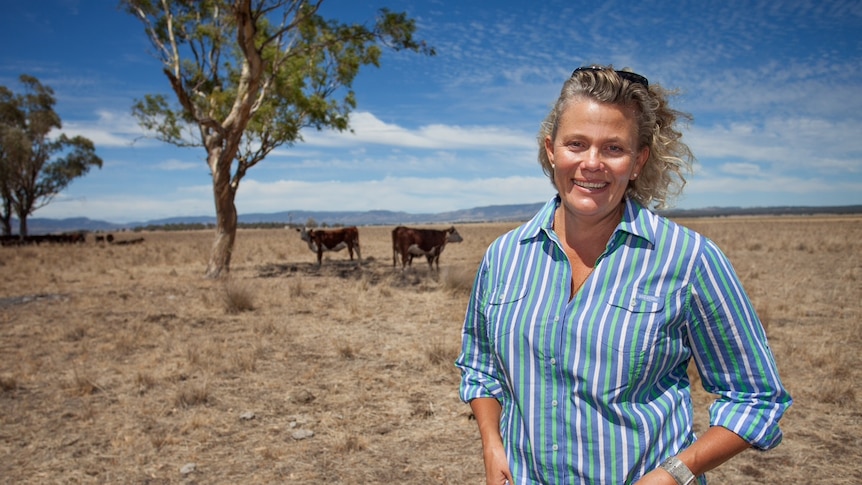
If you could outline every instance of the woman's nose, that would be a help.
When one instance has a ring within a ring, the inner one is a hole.
[[[600,153],[598,148],[591,148],[586,151],[585,150],[583,159],[581,163],[583,168],[592,170],[596,170],[600,168],[602,162],[601,160]]]

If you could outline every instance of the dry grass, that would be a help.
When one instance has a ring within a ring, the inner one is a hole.
[[[464,242],[447,246],[438,276],[420,264],[405,272],[391,267],[390,227],[361,228],[363,263],[350,262],[344,252],[328,256],[321,268],[293,230],[245,230],[238,235],[230,280],[215,283],[202,278],[211,232],[147,233],[143,245],[0,248],[0,349],[0,476],[5,483],[483,483],[480,444],[468,407],[457,400],[458,374],[452,363],[458,352],[462,317],[474,271],[487,244],[514,224],[459,225]],[[747,452],[710,474],[711,483],[808,483],[814,480],[840,484],[862,483],[862,409],[856,383],[862,376],[858,348],[862,340],[862,218],[856,217],[698,219],[681,221],[716,240],[733,262],[764,321],[785,382],[797,401],[784,420],[785,442],[770,453]],[[697,390],[698,426],[702,430],[709,396]],[[187,463],[195,463],[192,473],[180,473]]]

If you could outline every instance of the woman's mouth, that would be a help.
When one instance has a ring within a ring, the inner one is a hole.
[[[606,182],[589,182],[583,181],[573,180],[573,183],[578,186],[587,189],[599,189],[603,188],[608,185]]]

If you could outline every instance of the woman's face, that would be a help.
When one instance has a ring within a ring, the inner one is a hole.
[[[545,147],[549,159],[554,169],[554,182],[562,200],[563,208],[572,215],[598,219],[615,215],[629,183],[641,170],[649,155],[648,147],[638,150],[636,115],[629,109],[584,98],[572,100],[559,118],[555,139],[545,138]]]

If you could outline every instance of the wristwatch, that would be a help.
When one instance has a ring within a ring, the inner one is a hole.
[[[669,473],[675,480],[678,485],[690,485],[695,481],[695,477],[689,468],[680,460],[675,456],[671,456],[663,461],[659,467],[663,469]]]

